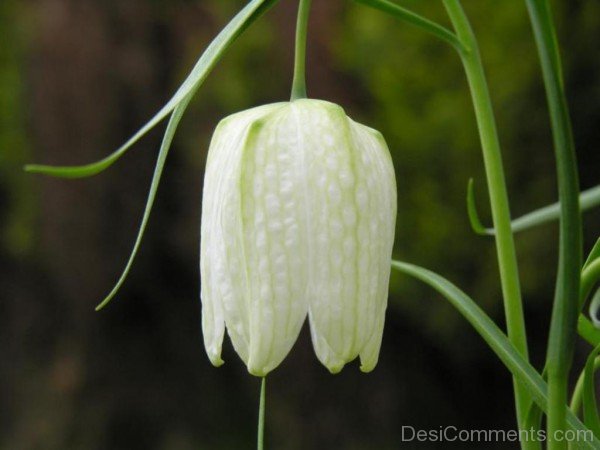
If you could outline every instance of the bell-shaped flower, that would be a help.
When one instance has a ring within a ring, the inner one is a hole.
[[[383,333],[397,205],[394,170],[387,146],[381,133],[351,120],[340,106],[324,101],[302,99],[257,107],[228,117],[218,125],[210,145],[203,192],[201,239],[201,276],[202,322],[206,351],[213,365],[222,365],[221,348],[226,328],[237,352],[253,375],[264,376],[280,364],[292,347],[308,314],[312,340],[318,359],[333,373],[339,372],[346,363],[360,356],[362,371],[371,371],[377,363]]]

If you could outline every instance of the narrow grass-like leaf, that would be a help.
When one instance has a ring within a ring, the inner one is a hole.
[[[453,32],[440,25],[390,1],[386,0],[354,0],[355,2],[380,10],[404,21],[425,31],[430,33],[448,43],[460,53],[467,51],[464,46]]]
[[[566,420],[564,405],[567,399],[568,379],[573,359],[581,300],[580,289],[583,249],[582,224],[580,210],[578,168],[569,110],[563,83],[557,36],[552,16],[550,0],[525,0],[531,23],[540,60],[550,117],[556,163],[560,209],[559,234],[559,250],[558,267],[547,348],[546,365],[548,372],[549,411],[547,415],[547,428],[549,437],[566,428]],[[550,450],[567,449],[566,443],[551,440],[548,445]]]
[[[536,437],[540,431],[542,427],[543,410],[534,400],[530,405],[527,413],[525,417],[525,420],[523,428],[529,432],[530,430]],[[532,450],[537,449],[541,450],[542,446],[541,442],[536,440],[528,443],[528,448]],[[543,380],[546,382],[546,369],[544,368],[541,375]]]
[[[191,99],[191,94],[178,104],[172,114],[167,126],[160,149],[144,211],[143,216],[134,245],[126,265],[118,280],[110,292],[96,308],[97,311],[101,309],[108,304],[120,289],[128,274],[138,251],[153,205],[161,178],[165,162],[171,146],[172,141],[178,125]]]
[[[582,273],[580,307],[583,308],[586,300],[593,287],[600,279],[600,238],[591,250],[583,267]],[[582,314],[579,315],[577,329],[579,335],[594,347],[600,345],[600,321],[598,321],[598,310],[600,307],[600,290],[598,290],[590,303],[589,314],[592,319],[593,323]]]
[[[543,414],[543,411],[540,407],[536,402],[531,402],[529,409],[525,418],[524,426],[523,428],[529,432],[531,430],[534,435],[538,435],[537,433],[541,430]],[[531,448],[541,449],[542,447],[541,442],[535,441],[529,443]]]
[[[594,287],[600,280],[600,258],[597,258],[586,265],[581,274],[580,291],[580,309],[584,307],[585,302],[588,297],[592,292]]]
[[[580,314],[578,321],[577,330],[580,337],[581,337],[591,345],[594,347],[600,345],[600,329],[596,328],[593,324],[584,314]]]
[[[476,205],[474,189],[474,182],[473,178],[470,178],[468,183],[467,192],[467,210],[470,223],[473,230],[476,234],[493,236],[495,232],[493,229],[489,229],[484,226],[481,221],[478,214]]]
[[[476,36],[468,18],[459,0],[443,0],[443,4],[454,27],[457,37],[469,50],[460,54],[470,92],[478,130],[487,182],[488,192],[492,218],[497,231],[495,238],[501,288],[502,292],[507,333],[510,341],[525,359],[529,359],[526,327],[524,318],[520,280],[515,244],[510,221],[510,208],[501,148],[491,97]],[[531,401],[529,392],[515,377],[514,381],[515,403],[517,422],[520,427],[526,419],[527,411]],[[524,449],[529,447],[525,442]]]
[[[598,413],[597,402],[595,392],[594,378],[595,366],[595,361],[597,356],[600,351],[600,346],[597,346],[589,355],[584,369],[583,400],[584,422],[586,426],[592,430],[597,438],[600,438],[600,418]]]
[[[578,416],[581,407],[583,392],[585,376],[585,365],[584,368],[581,372],[577,380],[573,393],[569,407],[574,414]],[[594,361],[594,366],[593,370],[595,375],[596,371],[600,368],[600,357],[596,357]]]
[[[526,386],[535,402],[547,413],[548,404],[547,385],[540,375],[521,355],[510,342],[507,337],[489,317],[472,299],[453,284],[439,275],[421,267],[398,261],[392,261],[392,267],[416,278],[427,284],[437,291],[451,303],[475,329],[515,377]],[[583,439],[572,443],[574,449],[600,449],[600,440],[589,435],[589,439]],[[566,411],[567,423],[571,429],[585,433],[587,429],[575,415],[568,411]]]
[[[95,175],[105,170],[118,160],[130,147],[174,110],[182,101],[194,94],[204,81],[228,48],[244,30],[278,0],[252,0],[240,11],[216,37],[201,56],[190,73],[170,100],[141,128],[126,142],[113,153],[101,160],[93,163],[79,166],[64,166],[30,165],[25,166],[25,171],[63,178],[81,178]]]
[[[600,289],[597,289],[590,303],[589,314],[593,324],[596,330],[600,329],[600,319],[598,316],[600,308]]]
[[[520,232],[558,219],[560,215],[560,203],[557,202],[524,215],[516,219],[511,222],[511,228],[514,233]],[[478,214],[475,200],[473,179],[470,179],[468,184],[467,193],[467,206],[470,223],[473,230],[476,234],[491,236],[495,235],[495,228],[486,228],[482,223]],[[600,185],[580,192],[580,209],[582,212],[590,210],[600,205]],[[596,243],[597,248],[598,255],[600,255],[600,244]]]
[[[600,259],[600,239],[598,239],[589,254],[583,267],[584,271],[594,260]]]

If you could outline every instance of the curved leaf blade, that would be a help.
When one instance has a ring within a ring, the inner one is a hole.
[[[493,236],[496,232],[492,229],[487,229],[480,220],[476,205],[474,189],[474,179],[470,178],[468,183],[467,192],[467,207],[468,217],[473,231],[477,234],[482,235]]]
[[[541,225],[557,220],[560,215],[560,201],[526,214],[512,221],[511,226],[513,233],[517,233]],[[467,206],[470,223],[473,230],[476,234],[491,236],[495,235],[495,228],[486,228],[482,223],[478,214],[475,200],[473,180],[471,178],[468,183],[467,194]],[[579,195],[580,212],[584,212],[590,210],[600,205],[600,185],[583,191]],[[600,246],[597,242],[598,250],[600,256]]]
[[[598,289],[594,295],[590,304],[589,313],[591,319],[593,324],[594,328],[600,332],[600,319],[598,315],[600,308],[600,289]]]
[[[598,239],[589,254],[584,264],[583,269],[584,270],[593,262],[598,259],[600,259],[600,239]]]
[[[173,111],[182,102],[188,97],[193,95],[201,85],[229,47],[246,28],[259,17],[278,0],[252,0],[234,17],[216,37],[202,54],[190,73],[172,97],[152,118],[118,149],[103,159],[93,163],[77,166],[54,166],[33,164],[25,166],[24,171],[31,173],[37,173],[60,178],[81,178],[93,176],[107,169],[126,153],[129,148]]]
[[[598,413],[597,402],[595,391],[594,379],[595,371],[595,361],[597,356],[600,352],[600,346],[597,346],[589,355],[585,366],[584,373],[583,398],[583,408],[585,425],[592,430],[597,438],[600,438],[600,417]]]
[[[354,0],[355,2],[377,9],[402,20],[425,31],[430,33],[448,43],[460,53],[467,51],[464,46],[453,32],[439,24],[419,15],[408,9],[400,6],[387,0]]]
[[[583,307],[586,299],[590,295],[593,290],[594,286],[600,281],[600,258],[597,258],[585,266],[581,273],[580,290],[580,307]]]
[[[570,404],[570,408],[572,412],[578,416],[582,401],[584,384],[585,376],[585,365],[583,371],[581,371],[576,383],[572,396]],[[595,357],[593,369],[594,373],[600,368],[600,357]]]
[[[112,300],[119,290],[124,282],[130,270],[141,243],[155,199],[157,190],[160,182],[165,162],[171,146],[172,141],[178,125],[191,99],[191,94],[181,102],[175,109],[170,119],[162,141],[154,172],[141,223],[139,227],[135,242],[126,265],[118,280],[110,292],[96,308],[96,312],[103,308]]]
[[[513,375],[526,385],[536,403],[547,413],[548,407],[547,386],[540,374],[526,361],[510,342],[506,336],[478,305],[468,296],[452,283],[435,273],[418,266],[398,261],[392,261],[393,268],[419,279],[437,291],[443,296],[460,312],[487,343]],[[588,436],[591,438],[572,442],[573,448],[584,449],[595,449],[600,448],[600,441],[592,436]],[[571,429],[585,433],[589,431],[584,425],[571,411],[567,410],[567,423]]]
[[[600,345],[600,329],[596,328],[590,320],[581,313],[578,319],[577,331],[580,337],[581,337],[591,345],[594,347]]]

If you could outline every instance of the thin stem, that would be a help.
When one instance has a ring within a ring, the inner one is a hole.
[[[465,50],[462,44],[454,33],[441,25],[417,14],[407,9],[387,0],[353,0],[359,3],[374,8],[387,13],[427,32],[446,42],[456,49],[459,53]]]
[[[261,381],[260,397],[259,404],[258,430],[257,433],[257,450],[264,450],[264,439],[265,417],[266,389],[266,377],[263,377]]]
[[[568,400],[567,395],[567,385],[564,375],[557,373],[550,374],[549,369],[548,382],[548,407],[547,420],[548,450],[566,449],[567,445],[554,438],[560,435],[557,431],[566,429],[566,415],[564,411]]]
[[[308,21],[310,10],[311,0],[299,0],[299,4],[296,28],[295,53],[294,74],[291,96],[291,101],[302,99],[307,97],[306,86],[305,68],[306,64],[306,48]]]
[[[494,226],[496,230],[496,244],[508,335],[511,342],[527,361],[528,353],[526,333],[522,304],[518,267],[510,217],[509,203],[500,146],[490,97],[476,38],[459,0],[444,0],[444,4],[458,36],[464,47],[470,50],[461,52],[461,56],[472,96],[480,137],[487,180]],[[525,422],[531,399],[525,386],[514,379],[515,399],[518,423],[521,427]],[[524,447],[528,444],[523,442]]]
[[[560,217],[559,260],[546,363],[548,369],[550,402],[547,425],[550,439],[557,431],[564,431],[566,427],[565,410],[564,406],[566,402],[568,378],[572,363],[579,309],[580,281],[580,273],[582,261],[582,233],[581,216],[579,210],[579,184],[575,149],[568,108],[565,96],[557,40],[548,0],[526,0],[541,63],[551,121],[559,187]],[[551,450],[567,448],[565,443],[550,440],[548,447]]]

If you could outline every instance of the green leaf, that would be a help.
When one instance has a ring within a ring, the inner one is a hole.
[[[426,283],[446,298],[468,321],[486,342],[515,377],[526,386],[535,402],[547,413],[548,405],[547,385],[540,375],[521,355],[510,342],[507,337],[474,301],[457,287],[439,275],[418,266],[398,261],[392,261],[393,268],[412,276]],[[584,433],[588,430],[572,412],[566,411],[567,423],[571,429]],[[595,438],[589,440],[581,440],[572,443],[574,448],[589,449],[595,449],[600,448],[600,441]]]
[[[268,9],[279,0],[252,0],[242,9],[216,37],[201,56],[189,75],[183,82],[171,99],[141,128],[124,144],[113,153],[101,160],[90,164],[79,166],[63,166],[29,165],[25,166],[25,171],[63,178],[79,178],[93,176],[105,170],[118,160],[130,147],[174,110],[183,101],[194,94],[204,81],[228,48],[245,29]]]
[[[598,316],[598,312],[600,308],[600,289],[598,289],[594,295],[590,304],[589,313],[591,319],[595,329],[599,331],[600,327],[600,320]]]
[[[590,252],[582,270],[582,276],[580,292],[580,305],[582,309],[586,299],[593,287],[600,277],[600,239],[598,239]],[[598,310],[600,306],[600,290],[598,290],[590,303],[589,314],[593,321],[593,323],[586,317],[582,314],[579,315],[577,329],[579,335],[594,347],[600,345],[600,322],[597,322]]]
[[[479,217],[477,210],[474,191],[474,182],[473,178],[470,178],[468,183],[467,192],[467,207],[468,215],[472,229],[476,234],[493,236],[495,233],[495,229],[487,229],[482,223]]]
[[[543,411],[540,407],[536,402],[531,402],[529,408],[525,417],[525,420],[523,428],[528,431],[532,430],[533,435],[537,435],[537,434],[541,429],[542,425]],[[528,448],[535,448],[541,450],[542,446],[540,442],[536,441],[534,442],[530,442]],[[544,381],[546,381],[546,369],[544,368],[541,376]]]
[[[178,125],[192,97],[191,94],[177,105],[168,123],[161,145],[150,188],[143,216],[134,245],[126,265],[123,271],[115,285],[110,292],[96,308],[96,312],[108,304],[120,289],[126,278],[129,272],[139,248],[154,202],[164,166],[175,133]]]
[[[584,421],[587,427],[592,430],[597,438],[600,438],[600,418],[598,412],[594,381],[595,365],[596,358],[600,351],[600,346],[597,346],[589,355],[585,366],[584,375],[583,400]]]
[[[597,258],[585,266],[581,273],[580,290],[580,309],[583,307],[587,298],[591,293],[594,287],[599,280],[600,282],[600,258]]]
[[[512,231],[515,233],[529,229],[558,219],[560,215],[560,203],[558,202],[524,215],[512,221],[511,224]],[[467,206],[470,223],[474,232],[480,235],[495,236],[495,228],[486,228],[482,223],[478,214],[475,199],[473,179],[470,179],[468,184],[467,193]],[[597,186],[581,192],[579,198],[581,211],[587,211],[600,205],[600,186]],[[598,255],[600,255],[600,244],[596,243]]]
[[[585,365],[584,368],[581,372],[577,380],[572,396],[570,404],[570,408],[572,412],[578,416],[581,405],[583,393],[584,384],[585,376]],[[600,367],[600,357],[596,357],[594,361],[594,374]]]
[[[460,53],[467,51],[464,46],[453,32],[444,27],[405,8],[395,4],[387,0],[353,0],[356,2],[380,10],[404,21],[425,31],[430,33],[448,43]]]
[[[582,314],[579,315],[577,329],[579,335],[590,344],[594,347],[600,345],[600,329],[596,328],[590,320]]]
[[[584,270],[594,261],[597,259],[600,259],[600,239],[598,239],[589,254],[583,267]]]

